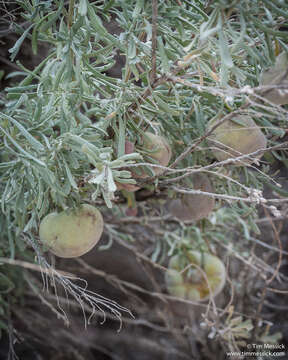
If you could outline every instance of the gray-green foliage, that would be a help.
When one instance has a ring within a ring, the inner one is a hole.
[[[112,208],[116,187],[115,182],[134,183],[129,171],[129,165],[143,160],[140,153],[125,155],[125,138],[135,142],[147,127],[164,134],[172,145],[174,159],[205,133],[207,122],[212,118],[218,118],[239,108],[250,101],[244,110],[252,115],[268,137],[270,146],[275,145],[284,133],[286,111],[253,97],[253,87],[258,86],[259,73],[275,61],[275,47],[287,51],[288,32],[279,30],[287,21],[288,8],[284,1],[277,0],[229,1],[221,0],[217,1],[163,0],[158,0],[156,81],[151,83],[152,51],[152,1],[138,0],[99,1],[77,0],[68,3],[63,0],[47,1],[17,1],[23,10],[22,17],[30,23],[10,51],[13,62],[25,38],[31,41],[31,50],[36,55],[40,42],[49,46],[49,55],[33,70],[27,70],[18,59],[22,80],[6,89],[0,116],[0,192],[1,206],[0,217],[1,233],[0,256],[14,258],[18,252],[24,257],[25,245],[20,235],[27,233],[37,238],[39,222],[48,212],[103,197],[105,206]],[[235,203],[228,211],[220,209],[209,223],[207,237],[218,239],[236,223],[240,224],[240,235],[248,239],[251,231],[258,231],[254,221],[256,212],[254,207],[245,210],[245,205]],[[241,198],[246,197],[248,188],[262,189],[262,174],[235,169],[228,174],[235,182],[214,175],[216,192]],[[178,168],[207,167],[214,160],[204,141],[193,153],[180,162]],[[117,61],[119,54],[124,56],[125,64],[118,78],[109,76],[109,71]],[[169,238],[169,230],[164,237],[163,249],[171,255],[178,240]],[[116,21],[121,30],[119,35],[107,31],[111,20]],[[246,177],[244,189],[238,181],[241,171]],[[156,245],[153,260],[157,259],[161,250]],[[166,179],[180,174],[168,175]]]

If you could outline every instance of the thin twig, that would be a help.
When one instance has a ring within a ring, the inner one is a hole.
[[[123,322],[136,326],[145,326],[161,332],[170,332],[170,330],[164,327],[154,324],[153,324],[146,320],[137,318],[138,319],[133,319],[123,316],[122,319]],[[77,301],[58,296],[58,299],[61,303],[69,305],[69,306],[80,307],[79,303]],[[117,317],[111,313],[107,313],[106,316],[108,319],[118,321]],[[89,313],[90,313],[92,309],[91,308],[88,304],[84,304],[83,306],[85,311]],[[57,300],[56,296],[52,294],[48,294],[47,293],[46,298],[53,300]],[[102,316],[102,312],[98,310],[94,310],[94,314],[100,316]],[[28,295],[35,296],[35,294],[31,293],[27,293]]]
[[[131,104],[130,105],[127,110],[127,114],[132,113],[144,102],[147,97],[149,97],[154,89],[163,84],[169,82],[169,78],[174,75],[175,75],[186,68],[185,67],[189,66],[189,64],[182,64],[178,65],[179,61],[180,60],[176,60],[174,63],[174,68],[171,69],[170,73],[162,75],[162,76],[157,79],[147,87],[145,91]]]
[[[47,306],[50,310],[56,314],[57,318],[61,318],[66,325],[69,325],[69,322],[67,316],[65,316],[59,311],[41,294],[39,290],[32,282],[27,273],[24,273],[24,278],[26,281],[28,285],[34,294],[40,299],[43,304]]]
[[[273,273],[271,277],[265,281],[266,286],[262,289],[260,298],[256,313],[256,317],[259,318],[257,322],[260,321],[260,315],[262,311],[263,305],[264,305],[267,292],[267,285],[271,284],[271,283],[274,279],[278,273],[281,265],[282,255],[281,248],[282,250],[282,245],[276,228],[271,218],[271,225],[280,250],[279,255],[277,266]],[[254,329],[254,333],[255,335],[257,331],[260,331],[258,327]],[[264,208],[267,217],[269,218],[269,215],[266,209]]]
[[[59,273],[58,274],[66,277],[67,278],[76,279],[78,278],[74,275],[61,270],[57,270],[52,268],[45,268],[40,265],[35,264],[20,260],[12,259],[8,258],[0,257],[0,263],[3,263],[11,265],[18,266],[31,270],[39,272],[44,273],[51,276],[55,275],[55,273]]]
[[[273,288],[267,287],[266,289],[272,292],[283,294],[287,295],[288,294],[288,290],[281,290]]]
[[[108,281],[113,283],[117,283],[121,286],[125,286],[126,287],[145,294],[158,297],[161,300],[165,302],[166,301],[160,293],[153,293],[137,285],[124,280],[119,279],[116,275],[108,274],[103,271],[96,269],[88,264],[83,260],[79,258],[80,259],[75,259],[82,267],[95,275],[100,276],[107,280]]]
[[[157,42],[157,23],[158,7],[157,0],[152,0],[152,65],[151,78],[151,82],[154,83],[156,79],[156,62],[157,56],[156,58]]]
[[[278,273],[281,266],[282,260],[282,244],[277,230],[274,223],[267,210],[267,209],[264,208],[265,213],[268,218],[270,217],[270,223],[274,233],[280,251],[279,252],[279,256],[277,265],[275,270],[271,278],[266,281],[267,285],[271,284],[271,283],[275,278]]]
[[[20,67],[15,64],[4,57],[0,56],[0,61],[4,63],[10,67],[18,71],[22,70],[21,69]]]
[[[160,182],[160,184],[165,184],[173,182],[177,182],[185,177],[197,172],[202,172],[209,169],[235,163],[240,161],[246,158],[253,157],[257,156],[266,152],[284,149],[288,148],[288,142],[283,142],[282,144],[278,144],[274,146],[269,147],[265,149],[260,149],[256,151],[249,154],[245,154],[234,158],[229,158],[229,159],[213,163],[203,167],[195,169],[192,168],[180,169],[177,171],[185,172],[184,174],[176,178],[171,179],[167,179]],[[183,155],[183,159],[200,144],[200,138],[197,142],[197,146],[195,143],[185,150],[179,157]],[[162,176],[170,171],[173,164],[168,168],[160,175]],[[145,179],[147,182],[154,179],[159,176],[156,176]],[[139,183],[145,180],[138,180]],[[178,161],[178,157],[174,162]],[[128,165],[129,167],[135,165]],[[210,130],[209,132],[208,137],[210,134]]]
[[[75,0],[69,0],[69,7],[68,14],[67,25],[68,29],[70,29],[72,25],[73,18],[73,14],[75,6]]]
[[[174,186],[172,186],[171,189],[177,192],[185,194],[202,195],[208,196],[209,197],[222,199],[227,200],[233,200],[247,202],[251,203],[255,202],[258,203],[258,200],[248,197],[247,198],[229,195],[223,194],[214,193],[201,191],[202,190],[190,189],[188,190],[184,188],[178,188]]]

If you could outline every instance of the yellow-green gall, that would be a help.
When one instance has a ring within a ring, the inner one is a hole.
[[[215,205],[215,199],[211,196],[199,194],[183,194],[181,198],[170,200],[168,207],[170,214],[177,218],[178,220],[183,221],[197,221],[207,217],[213,209]],[[189,180],[192,184],[191,188],[195,190],[200,190],[204,192],[214,192],[213,187],[207,175],[203,174],[197,173],[190,176]],[[190,187],[186,180],[185,187]]]
[[[268,86],[271,85],[277,85],[286,87],[286,89],[280,88],[269,89],[261,91],[260,95],[268,100],[273,103],[279,105],[283,105],[288,104],[288,54],[285,52],[283,52],[277,56],[276,61],[274,66],[272,66],[268,69],[263,71],[260,76],[260,85]]]
[[[257,126],[252,118],[246,115],[238,115],[233,118],[224,122],[216,128],[208,138],[209,144],[215,157],[220,161],[226,160],[230,158],[234,158],[243,155],[249,154],[261,149],[265,149],[267,145],[267,140],[261,129]],[[259,154],[256,156],[246,157],[241,160],[235,162],[235,165],[245,165],[253,163],[255,159],[259,159],[263,154]],[[208,123],[208,130],[210,129],[215,125],[217,120],[213,120]]]
[[[168,270],[165,275],[165,281],[168,292],[172,295],[193,301],[204,301],[212,297],[214,297],[221,292],[225,284],[226,278],[226,273],[224,263],[217,257],[208,253],[202,253],[198,251],[188,251],[186,256],[176,255],[169,260]]]
[[[167,141],[163,136],[157,135],[147,131],[143,136],[142,141],[141,148],[146,151],[149,157],[155,160],[155,164],[163,166],[167,166],[168,165],[172,155],[171,148]],[[132,174],[136,178],[145,178],[151,176],[142,169],[139,169]],[[159,167],[154,166],[150,168],[152,169],[156,175],[162,174],[164,170]]]
[[[96,245],[102,235],[104,224],[102,216],[98,209],[88,204],[85,204],[76,209],[69,209],[59,213],[54,212],[49,214],[43,218],[40,224],[39,232],[40,240],[51,252],[59,257],[68,258],[78,257],[86,253]]]

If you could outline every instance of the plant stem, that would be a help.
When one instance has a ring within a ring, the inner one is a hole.
[[[156,78],[156,59],[157,41],[157,17],[158,13],[157,4],[157,0],[152,0],[152,70],[151,77],[152,83],[155,82]]]
[[[69,0],[69,4],[68,17],[67,23],[68,29],[70,29],[72,25],[73,17],[73,12],[75,5],[75,0]]]

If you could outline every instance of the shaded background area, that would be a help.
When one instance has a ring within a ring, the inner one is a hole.
[[[212,328],[202,326],[206,319],[213,320],[213,310],[207,315],[207,302],[197,305],[188,304],[180,300],[172,300],[165,289],[164,272],[145,259],[145,253],[142,248],[153,243],[152,230],[126,221],[121,227],[123,232],[134,233],[138,243],[133,245],[127,244],[120,239],[115,241],[109,250],[99,251],[98,247],[79,259],[56,259],[56,268],[87,280],[90,290],[108,298],[129,309],[134,315],[134,319],[127,313],[123,313],[121,332],[119,320],[107,311],[106,321],[102,324],[103,314],[98,310],[85,330],[83,311],[76,300],[66,296],[62,288],[57,288],[58,300],[61,307],[68,317],[69,326],[65,325],[63,319],[57,319],[54,309],[59,309],[53,288],[50,283],[50,291],[37,293],[31,287],[26,290],[20,307],[18,302],[12,307],[11,322],[16,330],[10,340],[15,342],[14,348],[20,359],[67,360],[71,359],[132,360],[161,359],[165,360],[198,359],[216,359],[226,359],[227,343],[220,337],[211,337]],[[254,320],[264,283],[260,276],[251,266],[233,258],[228,267],[228,273],[231,280],[243,285],[239,288],[234,288],[234,296],[235,314],[243,313]],[[269,291],[265,298],[261,312],[261,319],[272,323],[271,334],[281,332],[284,338],[276,342],[288,346],[287,300],[285,296]],[[275,268],[279,257],[274,251],[263,251],[262,247],[255,246],[253,250],[254,254]],[[269,221],[264,215],[259,223],[263,236],[260,240],[269,245],[273,245],[273,230]],[[273,281],[270,286],[285,291],[288,277],[287,256],[283,256],[281,271],[281,282]],[[231,286],[227,283],[223,292],[216,297],[216,305],[219,310],[225,308],[229,302],[231,294]],[[288,251],[287,239],[288,223],[284,221],[274,221],[274,226],[279,230],[284,252]],[[0,359],[5,359],[9,346],[9,338],[5,335],[0,342]],[[30,281],[42,288],[44,283],[40,275],[29,272]],[[91,312],[90,306],[84,305],[84,310],[88,319]],[[149,223],[156,230],[162,227],[160,222]],[[108,239],[103,235],[99,246],[107,244]],[[106,221],[111,224],[114,220],[106,214]],[[264,334],[266,325],[261,330]],[[115,219],[116,224],[120,219]],[[247,342],[257,341],[252,339]]]
[[[45,58],[48,52],[48,45],[41,43],[37,56],[32,54],[31,47],[31,43],[27,38],[24,42],[14,62],[11,61],[10,56],[9,49],[11,49],[22,34],[22,29],[26,29],[30,23],[29,21],[24,21],[21,17],[21,8],[13,1],[1,1],[0,4],[0,72],[0,89],[2,90],[7,86],[11,85],[11,83],[16,83],[24,77],[16,76],[11,78],[11,73],[22,71],[22,69],[17,65],[17,61],[20,61],[27,69],[32,70]]]

